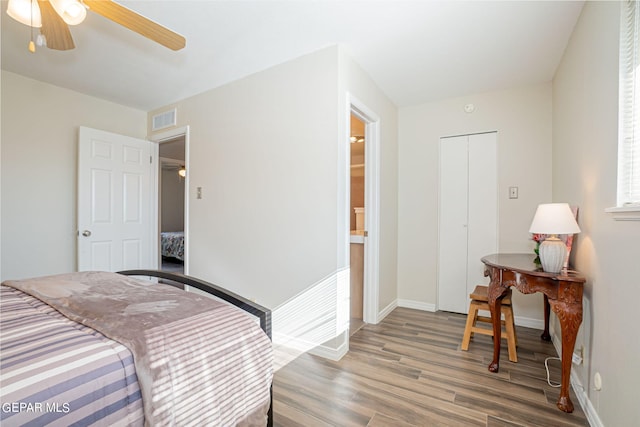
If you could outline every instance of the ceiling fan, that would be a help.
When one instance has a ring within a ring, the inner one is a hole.
[[[37,38],[38,45],[46,45],[49,49],[62,50],[74,49],[75,45],[68,25],[77,25],[85,19],[87,9],[96,13],[172,50],[179,50],[185,47],[187,41],[184,37],[153,21],[111,0],[9,0],[7,8],[7,14],[14,19],[32,28],[32,37],[28,47],[31,52],[35,52],[35,44],[33,38],[33,28],[40,28],[40,34]]]

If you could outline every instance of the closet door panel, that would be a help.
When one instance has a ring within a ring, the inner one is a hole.
[[[467,296],[466,284],[467,278],[466,268],[467,260],[466,254],[467,242],[467,197],[468,175],[467,136],[443,138],[440,141],[440,153],[439,240],[438,309],[455,312],[466,312]]]
[[[497,220],[498,216],[497,171],[497,133],[486,133],[482,134],[470,135],[468,148],[469,152],[468,173],[468,239],[467,254],[468,258],[467,273],[467,294],[471,293],[478,284],[488,284],[488,279],[484,277],[484,266],[480,260],[483,256],[497,252]]]

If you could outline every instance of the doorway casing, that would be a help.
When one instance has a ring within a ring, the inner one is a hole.
[[[379,157],[380,147],[380,118],[363,103],[351,94],[347,93],[347,123],[350,123],[351,113],[365,123],[365,138],[366,142],[365,155],[365,216],[364,221],[367,234],[364,240],[363,309],[363,322],[377,324],[379,320],[379,257],[380,203],[379,199],[380,177],[380,161]],[[346,151],[345,176],[350,179],[350,153],[349,126],[347,126],[347,134],[343,139]],[[346,198],[344,213],[348,225],[350,200],[350,182],[348,178],[344,183]],[[350,246],[350,227],[346,227],[347,234],[343,240],[348,249]]]

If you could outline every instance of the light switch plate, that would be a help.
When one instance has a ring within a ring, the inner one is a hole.
[[[513,187],[509,187],[509,198],[512,199],[517,199],[518,197],[518,187],[516,186],[511,186]]]

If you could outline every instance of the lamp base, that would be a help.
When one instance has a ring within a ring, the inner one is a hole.
[[[564,266],[564,264],[567,254],[567,248],[563,241],[559,239],[556,235],[552,235],[542,242],[539,249],[539,254],[542,266],[545,272],[557,273],[561,271]]]

